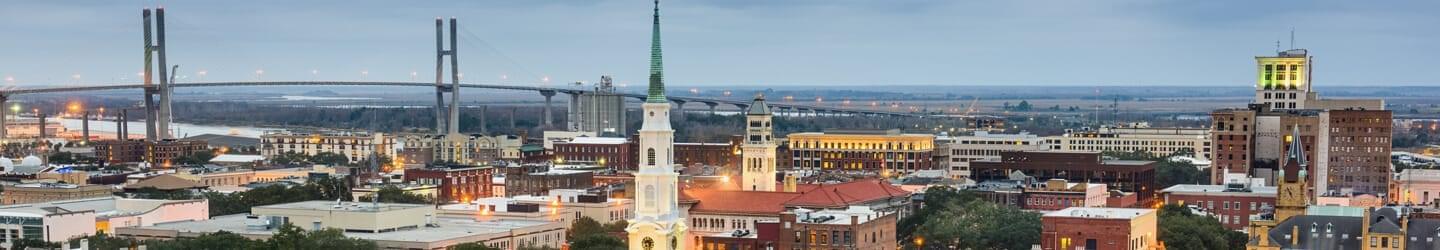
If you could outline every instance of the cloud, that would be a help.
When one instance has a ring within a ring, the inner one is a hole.
[[[1275,40],[1287,40],[1290,28],[1297,30],[1297,45],[1311,49],[1317,60],[1317,81],[1323,84],[1432,84],[1440,74],[1433,69],[1440,19],[1432,13],[1440,4],[1424,1],[1359,2],[1347,1],[1013,1],[703,0],[662,2],[668,84],[698,86],[801,84],[1106,85],[1248,85],[1253,73],[1253,56],[1273,53]],[[181,72],[209,71],[208,80],[253,80],[255,69],[266,69],[265,79],[308,79],[359,80],[361,70],[369,71],[368,80],[409,80],[411,70],[423,73],[433,71],[433,17],[456,16],[462,21],[461,67],[468,81],[497,82],[505,74],[508,84],[536,84],[542,76],[554,79],[550,84],[597,80],[600,74],[611,74],[620,83],[644,84],[649,32],[649,1],[318,1],[263,0],[210,2],[164,1],[169,13],[170,62],[183,66]],[[0,3],[1,47],[9,48],[0,62],[0,72],[27,83],[67,83],[71,74],[81,73],[88,82],[117,82],[141,68],[138,10],[154,1],[94,1],[70,2],[29,1]]]

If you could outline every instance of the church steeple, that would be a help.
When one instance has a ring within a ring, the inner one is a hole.
[[[660,29],[660,22],[658,5],[660,0],[655,0],[654,7],[652,30],[652,44],[651,48],[649,86],[646,102],[657,103],[668,102],[664,94],[663,69]]]

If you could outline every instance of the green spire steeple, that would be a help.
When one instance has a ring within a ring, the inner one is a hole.
[[[660,30],[659,12],[658,8],[659,0],[655,0],[652,31],[652,43],[650,63],[649,87],[646,102],[653,103],[664,103],[668,102],[665,96],[663,77],[663,69]]]

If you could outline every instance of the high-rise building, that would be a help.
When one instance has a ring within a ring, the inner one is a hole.
[[[624,136],[628,131],[624,97],[617,92],[610,76],[602,76],[600,82],[596,84],[593,90],[582,94],[578,97],[579,103],[575,117],[575,121],[571,121],[572,127],[577,131],[590,132],[608,136]]]
[[[1360,193],[1386,196],[1392,171],[1389,165],[1391,130],[1391,111],[1385,110],[1383,99],[1321,99],[1317,92],[1311,91],[1309,56],[1304,49],[1283,51],[1274,57],[1257,57],[1259,78],[1256,84],[1256,102],[1243,109],[1223,109],[1212,112],[1212,139],[1214,147],[1212,182],[1219,183],[1222,177],[1229,173],[1243,174],[1266,179],[1268,183],[1276,183],[1286,158],[1286,144],[1290,143],[1287,130],[1298,128],[1298,135],[1294,135],[1311,163],[1306,165],[1311,191],[1306,193],[1312,201],[1321,196],[1343,196]]]
[[[772,137],[773,133],[772,121],[773,115],[765,102],[763,95],[757,95],[748,108],[746,115],[747,122],[745,139],[742,148],[743,165],[741,189],[755,191],[776,191],[776,144]]]
[[[658,0],[656,0],[653,17],[649,86],[647,99],[642,105],[643,122],[639,134],[640,153],[644,156],[634,179],[637,189],[635,216],[627,227],[629,249],[649,250],[660,249],[683,250],[687,246],[679,241],[687,236],[688,228],[684,221],[684,214],[678,205],[678,176],[673,167],[673,131],[670,125],[669,113],[671,108],[664,91]]]
[[[1275,109],[1305,109],[1307,100],[1316,99],[1311,89],[1310,78],[1310,59],[1305,49],[1294,49],[1280,52],[1275,56],[1256,56],[1258,77],[1256,87],[1256,102]]]

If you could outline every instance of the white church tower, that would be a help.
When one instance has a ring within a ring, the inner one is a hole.
[[[651,57],[648,95],[646,101],[642,104],[643,114],[643,122],[639,132],[640,169],[635,174],[636,201],[635,215],[627,227],[629,250],[668,250],[685,249],[685,245],[680,241],[686,238],[687,227],[684,223],[678,202],[677,174],[673,166],[673,131],[670,125],[669,113],[671,106],[664,94],[663,71],[659,22],[658,0],[656,0],[653,19]]]
[[[776,191],[776,145],[772,137],[773,132],[772,121],[773,116],[762,95],[758,94],[746,111],[746,135],[742,150],[743,161],[742,180],[742,189],[749,191]]]

